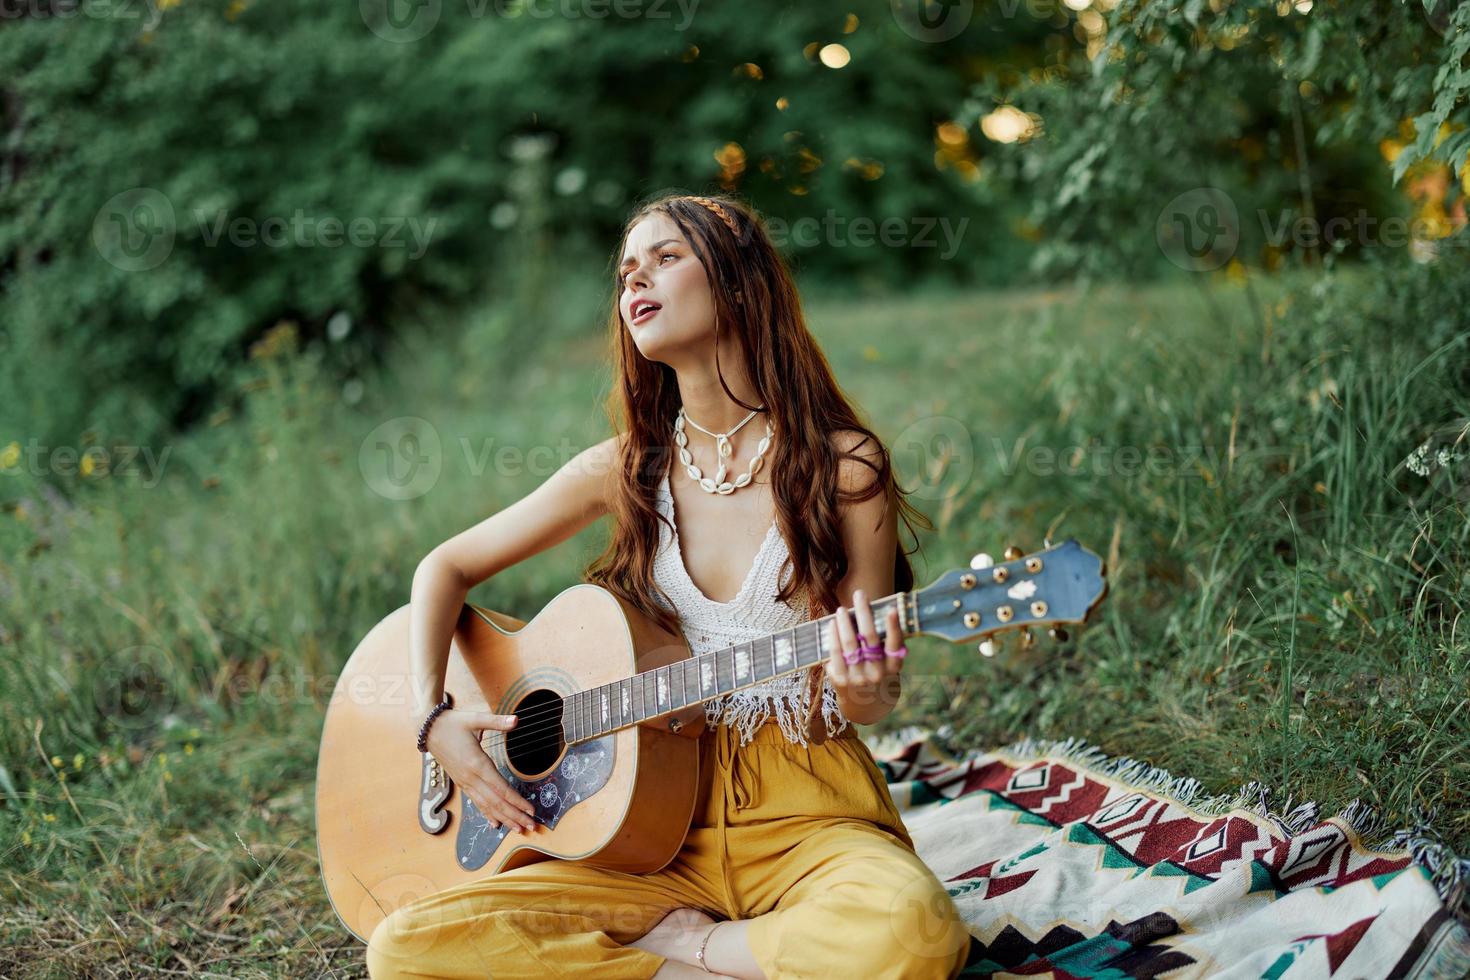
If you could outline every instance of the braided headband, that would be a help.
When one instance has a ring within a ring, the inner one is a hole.
[[[695,202],[705,207],[719,217],[731,231],[735,235],[739,236],[738,227],[734,219],[722,205],[708,197],[690,196],[687,199]]]

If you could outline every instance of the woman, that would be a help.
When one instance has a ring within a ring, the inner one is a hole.
[[[503,569],[571,536],[604,513],[615,517],[611,542],[586,575],[686,639],[695,654],[760,637],[836,610],[823,665],[710,701],[690,733],[700,738],[701,782],[695,817],[677,858],[654,874],[627,874],[554,859],[515,869],[410,903],[385,920],[370,939],[368,961],[372,976],[821,977],[951,978],[963,968],[970,937],[943,885],[918,858],[877,766],[850,724],[872,724],[890,712],[899,693],[903,638],[896,611],[888,616],[881,648],[870,600],[912,588],[912,571],[895,533],[897,516],[917,515],[895,486],[887,453],[845,400],[804,321],[791,275],[753,214],[729,197],[668,196],[643,206],[625,227],[609,324],[619,379],[609,412],[627,430],[578,455],[530,495],[436,548],[417,568],[411,597],[411,650],[431,754],[490,820],[533,835],[532,806],[505,783],[479,746],[478,732],[512,728],[513,716],[433,709],[440,697],[450,638],[468,589]]]

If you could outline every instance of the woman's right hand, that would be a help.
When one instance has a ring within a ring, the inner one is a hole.
[[[515,727],[516,716],[450,709],[442,712],[430,727],[426,746],[446,773],[483,814],[493,829],[503,823],[530,832],[535,828],[533,804],[509,785],[481,746],[480,733],[487,730],[506,731]]]

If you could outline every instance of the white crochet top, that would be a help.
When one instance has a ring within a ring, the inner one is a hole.
[[[810,619],[801,596],[794,597],[800,606],[775,601],[776,592],[791,576],[779,577],[789,552],[777,524],[773,522],[737,595],[726,603],[712,601],[695,585],[686,570],[679,542],[667,472],[658,485],[657,507],[674,528],[660,522],[660,543],[653,570],[655,581],[673,601],[683,633],[694,655],[711,652],[791,628]],[[741,745],[749,742],[757,728],[774,715],[788,741],[806,746],[805,720],[810,704],[807,693],[812,667],[730,693],[705,703],[707,725],[727,724],[739,732]],[[839,707],[830,679],[823,677],[822,712],[829,738],[849,725]],[[655,592],[655,600],[666,609],[670,606]]]

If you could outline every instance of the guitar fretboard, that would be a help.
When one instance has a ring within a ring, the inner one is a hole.
[[[829,626],[835,619],[834,613],[785,630],[729,647],[696,655],[680,662],[642,672],[614,682],[574,693],[564,699],[562,722],[568,745],[598,738],[631,725],[811,667],[825,660],[832,652]],[[914,593],[895,594],[870,603],[880,644],[886,640],[885,620],[889,609],[898,606],[901,636],[913,629]]]

